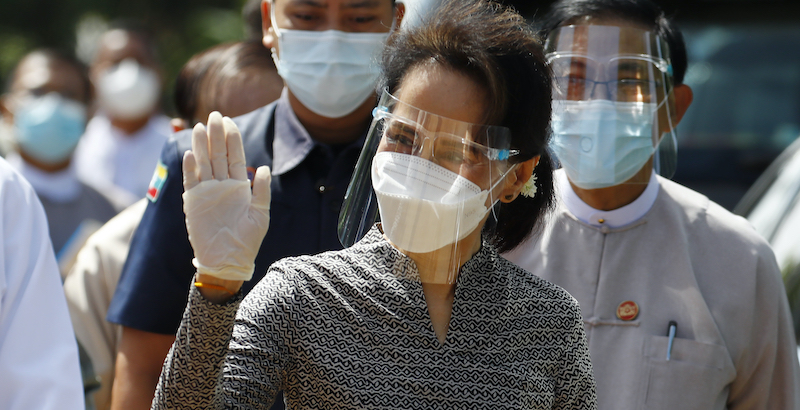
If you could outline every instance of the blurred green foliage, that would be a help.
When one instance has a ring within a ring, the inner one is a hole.
[[[195,53],[222,42],[241,40],[245,37],[241,13],[245,0],[30,0],[1,0],[0,5],[0,77],[5,83],[10,72],[19,59],[28,52],[37,47],[52,47],[75,52],[77,41],[76,32],[79,22],[83,21],[112,23],[116,20],[131,20],[140,23],[153,34],[158,46],[160,58],[166,76],[165,101],[171,101],[171,91],[175,76],[185,62]],[[171,112],[169,102],[166,111]]]

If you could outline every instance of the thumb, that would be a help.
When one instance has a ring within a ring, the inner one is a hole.
[[[252,204],[257,207],[264,208],[268,210],[270,207],[271,192],[270,188],[271,180],[271,169],[267,166],[260,166],[256,171],[253,181],[253,191]]]

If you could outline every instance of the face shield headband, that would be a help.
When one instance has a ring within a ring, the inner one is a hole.
[[[511,134],[509,128],[461,122],[418,109],[406,104],[384,91],[379,104],[373,111],[373,121],[346,195],[339,222],[339,236],[343,246],[350,246],[361,238],[376,221],[379,209],[384,233],[395,246],[406,252],[426,253],[457,242],[481,227],[488,211],[500,197],[497,190],[504,178],[514,167],[507,160],[520,152],[510,149]]]
[[[652,157],[655,170],[668,178],[674,174],[676,159],[676,136],[674,128],[674,97],[669,52],[665,41],[649,31],[625,27],[587,25],[560,27],[550,34],[545,46],[546,55],[554,73],[553,104],[553,131],[552,148],[573,184],[585,189],[595,189],[627,183],[648,183],[650,175],[633,178]]]

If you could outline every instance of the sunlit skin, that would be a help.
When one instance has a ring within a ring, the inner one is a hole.
[[[61,61],[51,59],[42,54],[34,53],[24,58],[19,64],[11,83],[10,92],[3,96],[0,106],[0,111],[8,124],[13,126],[14,120],[14,112],[18,103],[25,98],[43,96],[51,92],[57,92],[62,96],[79,102],[85,106],[90,99],[85,81],[75,67]],[[28,155],[18,146],[18,153],[26,162],[45,172],[57,172],[67,168],[71,161],[71,156],[58,163],[43,163]]]
[[[631,203],[643,193],[646,187],[653,169],[653,157],[632,177],[627,181],[614,186],[597,189],[583,189],[570,182],[570,184],[577,195],[588,205],[595,209],[608,211],[620,208]],[[665,132],[670,121],[674,127],[679,123],[692,101],[693,96],[690,87],[684,84],[674,85],[671,93],[667,96],[668,102],[660,107],[658,114],[658,122],[662,128],[661,132]],[[575,21],[568,22],[572,25],[598,25],[637,28],[643,30],[650,30],[645,26],[635,24],[616,18],[600,18],[587,16]],[[592,98],[609,98],[602,96],[608,91],[603,84],[596,84]],[[628,39],[632,49],[637,50],[641,49],[640,45],[635,42],[640,40]],[[669,113],[666,108],[674,101],[674,110]],[[624,52],[624,41],[619,52]],[[583,67],[574,67],[580,71]],[[625,69],[624,65],[619,69]],[[579,38],[574,41],[581,41]],[[641,96],[638,100],[642,100]]]
[[[106,70],[128,58],[133,58],[142,66],[149,68],[155,71],[163,82],[161,70],[142,38],[120,29],[115,29],[104,34],[101,38],[96,56],[91,66],[91,72],[92,81],[97,84],[101,74]],[[157,105],[151,112],[141,118],[131,119],[122,119],[110,117],[111,124],[116,128],[123,131],[125,135],[130,135],[143,128],[149,120],[151,114],[157,110]]]
[[[280,52],[275,31],[271,26],[270,9],[275,8],[275,21],[279,28],[314,31],[337,30],[347,32],[389,32],[393,25],[399,28],[405,9],[404,5],[398,1],[393,7],[391,0],[280,0],[274,1],[262,0],[263,43],[268,48],[274,48],[280,57]],[[289,89],[289,101],[294,112],[303,126],[315,140],[328,144],[343,144],[355,141],[361,136],[371,120],[371,110],[375,107],[376,99],[374,95],[367,98],[357,109],[341,118],[332,118],[321,116],[311,111],[300,102]]]

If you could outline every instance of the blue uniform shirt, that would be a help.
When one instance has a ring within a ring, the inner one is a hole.
[[[352,143],[341,146],[331,146],[315,142],[298,121],[285,94],[276,102],[234,119],[242,134],[248,168],[269,165],[272,169],[270,226],[256,259],[254,278],[243,285],[243,292],[248,292],[264,275],[270,264],[283,257],[317,253],[341,248],[337,235],[338,216],[345,192],[364,141],[364,136]],[[182,178],[181,165],[183,153],[191,148],[191,130],[184,130],[170,138],[163,148],[161,161],[166,170],[162,185],[155,199],[149,203],[140,225],[133,237],[130,251],[107,315],[110,322],[153,333],[174,334],[179,326],[195,269],[191,262],[193,255],[186,230],[182,205]]]

